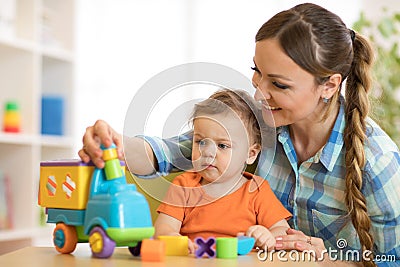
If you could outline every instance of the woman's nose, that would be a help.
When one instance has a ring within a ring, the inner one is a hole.
[[[267,100],[271,98],[271,96],[267,87],[267,85],[260,75],[259,75],[256,73],[255,72],[252,78],[252,84],[253,86],[256,90],[254,97],[256,101],[258,101]]]
[[[271,99],[271,96],[268,90],[266,89],[262,90],[258,87],[256,87],[256,91],[254,95],[254,99],[257,101],[265,101]]]

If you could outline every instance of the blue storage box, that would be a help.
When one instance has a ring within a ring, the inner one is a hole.
[[[42,107],[41,126],[41,133],[45,135],[64,135],[64,98],[57,96],[42,96],[42,100],[41,103]]]

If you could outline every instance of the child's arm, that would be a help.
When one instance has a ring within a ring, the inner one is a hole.
[[[171,216],[164,213],[159,213],[157,220],[155,222],[155,233],[154,237],[156,237],[166,235],[180,235],[180,230],[182,222]]]
[[[286,230],[290,228],[286,220],[282,219],[270,227],[269,229],[262,225],[256,225],[250,226],[246,232],[246,236],[253,237],[257,240],[256,241],[255,245],[263,249],[266,248],[270,249],[274,248],[275,244],[276,244],[275,237],[278,236],[282,235],[286,235]]]
[[[290,227],[286,220],[284,219],[282,219],[270,227],[269,229],[274,238],[281,235],[287,235],[287,231]]]
[[[182,222],[171,216],[164,213],[159,213],[158,217],[154,224],[155,228],[155,233],[154,237],[169,235],[176,236],[180,236],[180,230],[182,223]],[[188,250],[189,248],[189,253],[194,253],[196,249],[196,247],[194,243],[189,239]]]

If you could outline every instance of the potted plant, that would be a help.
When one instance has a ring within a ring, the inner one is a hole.
[[[383,15],[377,22],[373,22],[365,17],[365,15],[362,11],[358,20],[354,23],[353,28],[355,31],[359,32],[370,39],[375,50],[375,62],[373,70],[374,78],[374,85],[370,97],[372,104],[372,116],[396,143],[400,147],[400,55],[399,51],[400,37],[400,13],[389,14],[387,9],[383,9]]]

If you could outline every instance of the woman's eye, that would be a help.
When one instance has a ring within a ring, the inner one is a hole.
[[[273,84],[273,85],[278,88],[283,89],[287,89],[290,87],[279,83],[275,81],[271,83]]]
[[[255,66],[250,68],[252,69],[252,70],[258,73],[260,73],[259,69]]]

